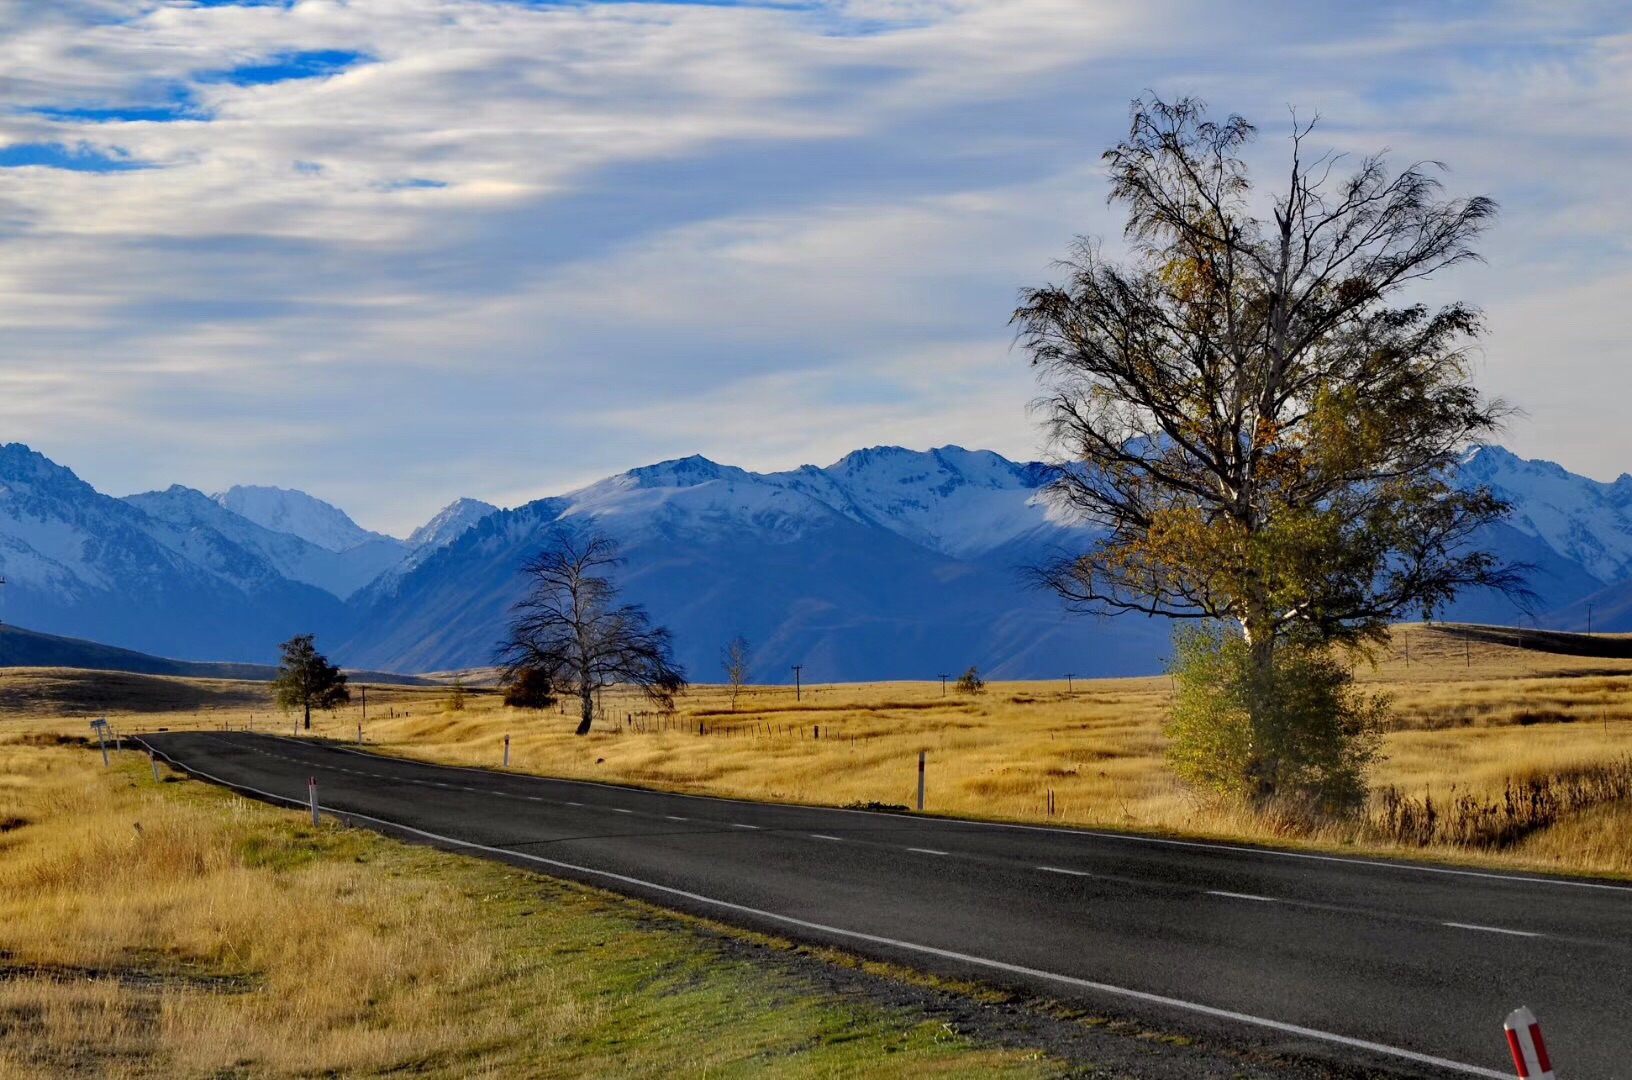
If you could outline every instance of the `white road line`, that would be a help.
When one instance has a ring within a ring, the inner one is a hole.
[[[617,807],[613,807],[611,811],[625,814],[632,814],[633,810]]]
[[[1083,871],[1050,866],[1040,865],[1035,868],[1039,870],[1058,874],[1085,877],[1093,877],[1091,873]]]
[[[665,815],[667,820],[676,821],[688,821],[689,819],[685,817],[674,815]]]
[[[761,827],[749,824],[737,823],[731,823],[732,827],[749,830],[756,830]]]
[[[1545,937],[1542,933],[1464,923],[1448,921],[1442,924],[1452,928],[1530,938]]]
[[[1277,898],[1263,896],[1251,894],[1245,894],[1219,890],[1205,890],[1209,895],[1251,901],[1272,903],[1279,902]]]
[[[812,838],[821,839],[831,841],[842,841],[842,838],[824,834],[810,834]]]
[[[925,945],[812,922],[616,873],[442,835],[366,815],[344,812],[348,819],[370,822],[442,843],[612,881],[799,928],[1046,981],[1308,1038],[1493,1080],[1510,1080],[1509,1073],[1379,1043],[1198,1003]],[[154,751],[168,763],[227,788],[245,791],[300,808],[306,805],[305,800],[228,782],[198,769],[186,769],[168,755]]]
[[[939,819],[951,825],[1050,833],[1056,835],[1229,852],[1253,856],[1263,856],[1500,881],[1521,884],[1569,887],[1632,893],[1632,885],[1626,885],[1460,869],[1408,862],[1303,852],[1209,841],[1176,839],[1088,829],[1031,825],[964,818]],[[760,802],[550,776],[531,775],[541,782],[597,787],[620,792],[637,792],[750,807],[785,806],[801,810],[880,817],[880,812],[845,808]],[[406,756],[394,760],[430,768],[492,773],[488,769],[439,763]],[[378,754],[342,746],[328,746],[323,749],[378,758]],[[265,734],[266,738],[291,741],[289,736]]]
[[[570,807],[582,807],[583,803],[577,802],[569,801],[564,804]]]
[[[912,852],[942,856],[948,855],[948,852],[942,850],[914,847],[910,847],[905,850]]]

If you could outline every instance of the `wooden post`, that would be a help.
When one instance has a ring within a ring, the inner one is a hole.
[[[792,665],[792,669],[795,676],[796,690],[796,702],[801,700],[801,694],[800,675],[803,665]]]
[[[919,755],[918,768],[917,811],[923,812],[925,804],[925,762],[926,752],[921,750]]]
[[[309,777],[308,784],[310,809],[313,827],[320,826],[319,808],[317,790],[317,783],[314,777]]]

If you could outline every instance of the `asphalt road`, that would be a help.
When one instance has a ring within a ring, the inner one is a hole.
[[[1632,887],[1067,830],[733,801],[416,763],[291,739],[243,733],[167,733],[143,737],[152,748],[195,775],[263,797],[303,804],[315,776],[322,810],[398,836],[500,859],[740,925],[956,976],[1017,987],[1200,1038],[1265,1047],[1345,1065],[1411,1074],[1513,1076],[1500,1024],[1521,1003],[1537,1013],[1561,1077],[1632,1077]]]

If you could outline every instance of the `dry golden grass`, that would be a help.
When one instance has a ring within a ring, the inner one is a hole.
[[[507,709],[491,694],[472,693],[462,710],[450,710],[446,689],[371,688],[366,740],[376,749],[438,761],[497,767],[507,733],[512,739],[512,767],[552,775],[638,784],[688,792],[833,805],[914,803],[918,751],[928,753],[928,804],[930,812],[1311,845],[1547,870],[1632,876],[1632,821],[1615,806],[1543,829],[1499,851],[1399,844],[1356,824],[1310,829],[1201,800],[1174,780],[1165,765],[1162,727],[1171,687],[1167,677],[1113,680],[993,684],[973,698],[931,682],[808,686],[798,702],[791,687],[749,687],[733,713],[724,688],[702,686],[685,695],[672,718],[646,713],[638,696],[608,692],[595,733],[573,737],[574,716]],[[1592,768],[1632,755],[1632,661],[1572,656],[1474,642],[1429,627],[1407,627],[1397,633],[1386,655],[1357,661],[1356,676],[1367,686],[1393,695],[1397,719],[1372,782],[1444,805],[1462,794],[1499,799],[1505,784]],[[245,725],[248,709],[150,715],[129,721],[149,726]],[[316,735],[352,741],[361,715],[356,705],[316,718]],[[281,716],[274,731],[292,730]]]
[[[0,733],[0,1076],[345,1076],[408,1072],[420,1075],[624,1076],[729,1074],[1042,1075],[1058,1071],[1030,1055],[977,1048],[909,1012],[843,1002],[787,973],[754,965],[651,909],[485,862],[402,845],[365,832],[322,826],[196,783],[155,783],[136,754],[105,773],[98,756],[11,720]]]

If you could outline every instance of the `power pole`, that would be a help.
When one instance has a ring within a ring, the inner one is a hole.
[[[366,723],[367,715],[366,685],[360,686],[361,694],[362,720]]]
[[[938,676],[941,682],[943,694],[941,696],[946,697],[947,688],[946,684],[949,677],[947,673],[943,673]]]
[[[1072,693],[1072,681],[1074,677],[1074,673],[1067,673],[1066,677],[1068,682],[1068,694]]]
[[[0,587],[6,586],[6,579],[2,576],[0,576]],[[3,624],[3,620],[0,620],[0,624]]]
[[[796,691],[796,702],[801,700],[801,694],[800,675],[803,665],[796,664],[791,666],[795,677]]]
[[[1587,636],[1592,636],[1592,619],[1593,603],[1589,600],[1586,604],[1587,626]],[[3,580],[0,580],[0,584],[3,584]]]

